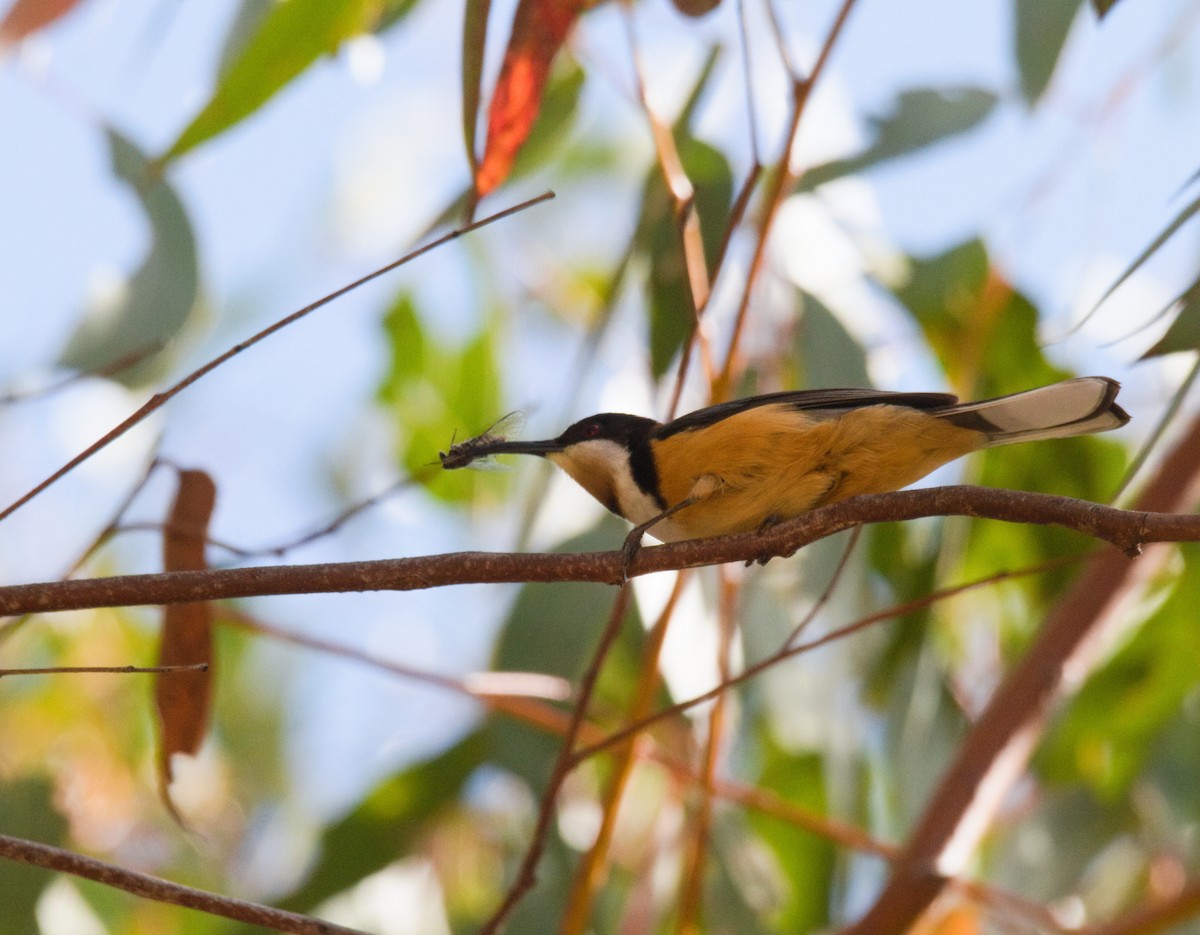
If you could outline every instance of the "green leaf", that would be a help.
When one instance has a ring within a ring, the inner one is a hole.
[[[378,22],[375,27],[377,32],[389,28],[408,16],[416,7],[419,0],[384,0]]]
[[[997,102],[996,96],[987,90],[968,86],[948,89],[917,89],[901,92],[890,114],[872,118],[873,141],[867,149],[855,156],[812,167],[798,181],[798,191],[810,191],[823,184],[846,175],[862,172],[881,163],[916,152],[931,145],[969,131],[984,121],[991,113]]]
[[[1200,278],[1170,304],[1179,306],[1175,320],[1160,340],[1142,355],[1142,359],[1183,351],[1194,351],[1200,349]]]
[[[223,73],[211,99],[158,161],[167,163],[231,127],[256,111],[322,55],[334,53],[343,41],[372,28],[379,10],[378,0],[286,0],[273,5],[258,29]]]
[[[51,845],[61,845],[67,831],[67,822],[55,807],[53,789],[46,779],[39,777],[11,780],[0,784],[0,830],[9,835]],[[0,930],[9,933],[31,933],[39,931],[34,915],[35,907],[43,889],[53,879],[53,875],[41,869],[4,859],[0,864]]]
[[[784,897],[770,919],[774,931],[809,932],[824,928],[829,923],[830,905],[837,850],[829,840],[774,816],[751,809],[747,815],[747,823],[773,855],[785,885]],[[762,767],[756,785],[789,803],[819,815],[827,814],[828,804],[826,795],[823,757],[813,752],[790,752],[783,749],[763,730],[759,730],[762,753]]]
[[[560,676],[577,683],[592,656],[597,640],[607,621],[616,592],[608,586],[589,583],[563,582],[550,584],[534,583],[523,586],[498,638],[491,667],[498,671],[536,671]],[[497,763],[524,779],[536,793],[540,795],[561,742],[559,738],[515,721],[497,718],[491,726],[492,749]],[[645,636],[632,601],[623,627],[602,672],[589,713],[602,721],[614,711],[625,710],[642,663]],[[608,515],[596,527],[556,547],[555,551],[570,552],[596,551],[618,547],[624,535],[624,525]]]
[[[1131,264],[1105,292],[1093,306],[1092,313],[1138,269],[1175,233],[1200,210],[1200,195],[1181,210],[1179,214],[1170,223]]]
[[[475,176],[478,162],[476,143],[479,113],[482,97],[481,91],[484,56],[490,7],[490,0],[466,0],[463,26],[462,49],[462,117],[465,148],[472,178]]]
[[[796,295],[801,312],[796,333],[794,359],[800,363],[803,369],[802,385],[813,387],[857,386],[869,387],[871,383],[867,370],[866,352],[835,315],[811,294],[797,290]]]
[[[391,354],[390,368],[378,388],[378,398],[392,411],[399,428],[397,457],[407,472],[416,473],[434,463],[438,450],[445,450],[453,437],[466,438],[483,430],[504,414],[496,351],[496,333],[487,325],[458,347],[445,346],[426,334],[412,297],[403,291],[394,301],[383,322]],[[496,473],[473,471],[437,471],[428,475],[424,485],[430,494],[450,502],[469,502],[486,490],[498,491],[502,482]]]
[[[1038,310],[992,270],[985,248],[973,240],[936,257],[912,261],[910,280],[895,292],[923,332],[952,385],[977,398],[989,398],[1056,382],[1073,375],[1048,361],[1037,343]],[[990,486],[1053,493],[1104,502],[1110,497],[1125,458],[1120,445],[1100,438],[1086,437],[1002,447],[975,456],[968,464],[969,480]],[[969,523],[966,542],[955,547],[962,558],[957,572],[967,579],[1079,552],[1084,547],[1078,536],[1060,528],[981,522]],[[1022,634],[1039,610],[1073,572],[1063,568],[1003,585],[1004,593],[1021,593],[1034,602],[1023,621],[1017,613],[1010,618]]]
[[[1015,0],[1015,56],[1019,72],[1022,95],[1031,106],[1042,96],[1048,86],[1073,21],[1082,0]]]
[[[637,238],[638,247],[646,253],[650,268],[650,343],[652,375],[657,379],[665,373],[694,326],[695,310],[674,203],[659,172],[654,170],[644,192],[643,215]],[[694,138],[677,139],[680,161],[695,190],[694,205],[700,220],[706,267],[711,271],[716,260],[725,222],[730,209],[733,189],[732,171],[724,155],[717,149]]]
[[[218,76],[225,74],[246,48],[247,43],[258,31],[274,4],[273,0],[243,0],[226,33],[217,69]]]
[[[58,361],[61,365],[88,372],[102,372],[125,361],[138,361],[112,375],[126,385],[137,385],[156,378],[162,370],[162,347],[185,326],[197,303],[199,273],[195,238],[182,202],[170,186],[150,169],[147,159],[131,142],[110,129],[108,135],[114,173],[137,195],[150,227],[150,250],[114,307],[90,310],[72,334]]]
[[[435,757],[412,765],[380,783],[347,815],[326,829],[321,838],[319,858],[303,884],[280,903],[281,907],[296,911],[306,911],[411,852],[423,833],[439,820],[444,809],[457,800],[468,777],[482,762],[487,746],[483,733],[476,730]]]
[[[1147,764],[1167,724],[1178,717],[1183,700],[1196,691],[1200,677],[1195,661],[1200,652],[1200,632],[1195,625],[1195,609],[1200,603],[1200,560],[1193,552],[1184,551],[1185,571],[1173,578],[1175,588],[1161,608],[1113,658],[1091,676],[1052,729],[1036,762],[1044,777],[1059,783],[1085,782],[1105,803],[1124,797]]]
[[[665,373],[674,357],[694,327],[695,311],[675,205],[659,166],[655,164],[648,173],[641,200],[642,210],[632,242],[633,252],[648,264],[650,371],[656,379]],[[710,274],[716,261],[733,197],[732,171],[723,153],[691,135],[689,124],[706,85],[714,70],[716,52],[709,55],[673,128],[674,140],[683,169],[694,189],[693,206],[699,221],[705,262]]]

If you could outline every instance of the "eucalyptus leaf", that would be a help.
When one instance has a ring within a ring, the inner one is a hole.
[[[991,114],[997,102],[996,94],[977,87],[964,86],[955,88],[914,89],[901,92],[889,114],[871,118],[872,141],[867,149],[855,156],[811,167],[800,178],[797,187],[799,191],[810,191],[823,184],[846,175],[862,172],[891,160],[912,154],[934,144],[965,133],[979,125]]]
[[[182,202],[168,183],[153,171],[146,157],[130,141],[113,130],[107,131],[114,173],[135,194],[149,224],[151,244],[145,259],[118,295],[107,303],[90,309],[71,335],[59,359],[59,364],[87,372],[111,372],[112,377],[129,386],[140,385],[161,375],[162,348],[184,328],[197,305],[199,272],[195,235]]]

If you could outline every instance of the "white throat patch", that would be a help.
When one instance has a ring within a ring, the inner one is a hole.
[[[663,512],[656,500],[642,491],[634,480],[629,461],[629,454],[625,447],[609,439],[596,439],[576,443],[565,451],[548,454],[548,458],[556,464],[597,499],[611,508],[615,506],[623,517],[635,524],[640,524]]]

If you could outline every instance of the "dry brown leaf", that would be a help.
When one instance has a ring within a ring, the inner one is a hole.
[[[158,664],[166,666],[205,663],[208,669],[158,674],[156,679],[155,698],[160,725],[160,774],[163,798],[171,808],[167,788],[173,779],[171,760],[174,753],[195,754],[207,731],[211,698],[212,673],[212,605],[209,601],[165,606]],[[165,571],[199,570],[206,568],[205,549],[208,525],[215,505],[215,484],[206,472],[195,470],[180,471],[178,491],[169,515],[163,548]]]

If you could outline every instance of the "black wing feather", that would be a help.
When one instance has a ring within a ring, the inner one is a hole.
[[[846,388],[777,392],[726,402],[691,412],[657,428],[650,436],[655,439],[663,439],[679,433],[711,425],[740,412],[766,405],[787,404],[798,410],[844,410],[882,404],[908,407],[921,410],[933,410],[952,406],[959,400],[952,394],[926,392],[912,393],[881,391],[866,389]]]

